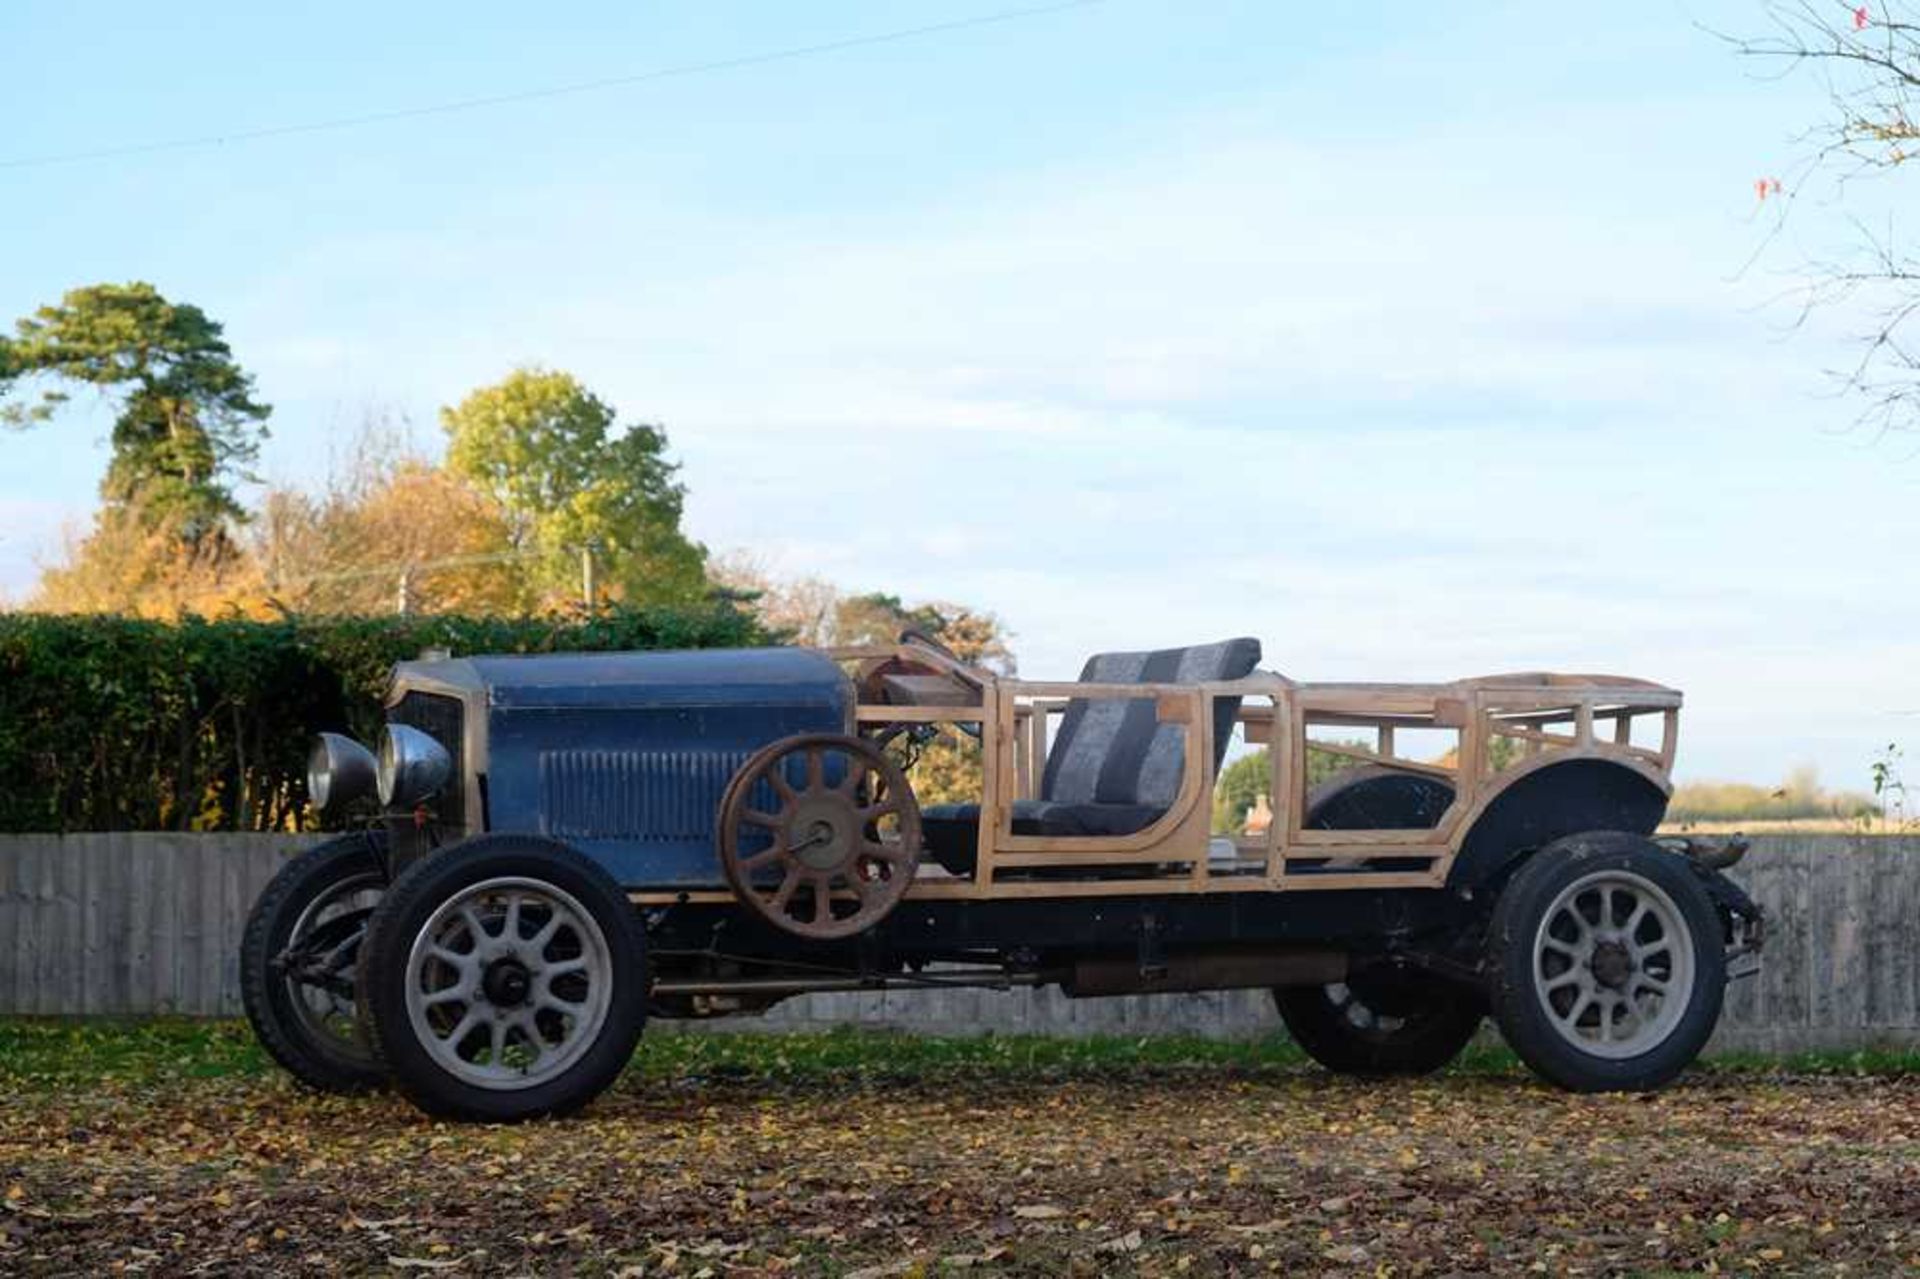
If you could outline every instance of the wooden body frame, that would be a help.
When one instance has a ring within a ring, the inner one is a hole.
[[[890,664],[932,672],[965,694],[915,706],[860,701],[850,730],[861,733],[888,724],[978,725],[982,744],[981,814],[974,872],[961,877],[924,863],[907,898],[983,900],[1216,893],[1442,888],[1473,823],[1504,790],[1537,770],[1568,760],[1595,759],[1622,766],[1669,794],[1682,693],[1658,684],[1621,677],[1522,673],[1436,684],[1302,684],[1263,670],[1238,680],[1182,684],[1113,684],[1021,680],[974,667],[926,645],[902,645],[831,650],[866,690],[874,674]],[[1160,723],[1178,724],[1185,734],[1184,771],[1178,795],[1162,819],[1132,835],[1067,837],[1014,834],[1013,802],[1039,796],[1053,723],[1074,698],[1154,699]],[[1304,830],[1309,753],[1446,778],[1454,786],[1455,800],[1431,830]],[[1215,709],[1218,698],[1239,698],[1236,720],[1248,742],[1270,745],[1273,820],[1260,835],[1232,837],[1211,835]],[[1439,729],[1458,736],[1450,762],[1396,753],[1409,732]],[[634,895],[635,901],[730,901],[726,892]],[[1518,744],[1519,755],[1495,772],[1488,747],[1501,737]],[[1643,721],[1658,732],[1651,743],[1635,742],[1633,729]],[[1346,740],[1315,739],[1313,730],[1338,730]],[[1354,732],[1373,733],[1371,748],[1352,743]]]

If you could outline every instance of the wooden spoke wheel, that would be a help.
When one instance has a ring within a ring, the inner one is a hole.
[[[832,940],[860,933],[887,916],[905,894],[918,868],[921,826],[917,804],[902,770],[868,741],[836,734],[799,735],[774,742],[748,759],[731,781],[721,805],[717,847],[723,871],[741,902],[775,926],[801,937]]]

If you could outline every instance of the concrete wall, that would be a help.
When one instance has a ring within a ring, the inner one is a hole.
[[[247,908],[281,861],[311,841],[279,836],[124,834],[0,837],[0,1014],[236,1014],[240,1009],[237,952]],[[1770,935],[1762,974],[1733,986],[1717,1047],[1780,1051],[1890,1044],[1920,1046],[1920,838],[1764,836],[1735,874],[1769,913]],[[953,990],[806,997],[789,1001],[764,1017],[712,1023],[713,1028],[813,1029],[852,1022],[934,1033],[1001,1032],[1140,1035],[1179,1032],[1221,1037],[1259,1036],[1278,1029],[1270,1003],[1260,991],[1074,1001],[1051,991],[988,992]]]

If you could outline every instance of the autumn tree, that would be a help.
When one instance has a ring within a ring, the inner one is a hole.
[[[58,561],[46,567],[26,603],[34,611],[54,613],[117,613],[154,618],[170,618],[185,613],[208,615],[247,610],[247,601],[258,599],[250,562],[223,537],[186,538],[171,512],[150,510],[138,495],[123,502],[109,503],[96,513],[92,527],[82,536],[71,537]]]
[[[1803,318],[1814,309],[1842,304],[1859,307],[1869,319],[1856,357],[1837,377],[1862,401],[1862,421],[1882,431],[1907,431],[1920,425],[1920,347],[1916,347],[1912,322],[1920,307],[1920,257],[1895,238],[1891,216],[1920,147],[1920,112],[1916,112],[1916,93],[1920,91],[1920,5],[1896,0],[1866,4],[1813,0],[1782,0],[1767,7],[1772,31],[1752,38],[1726,37],[1737,52],[1771,78],[1796,73],[1818,77],[1828,104],[1803,137],[1804,150],[1784,177],[1758,176],[1756,196],[1776,213],[1775,234],[1785,228],[1790,214],[1836,212],[1844,223],[1837,252],[1805,262],[1805,282],[1797,292]],[[1886,211],[1885,230],[1874,229]]]
[[[17,322],[11,337],[0,337],[0,422],[19,429],[54,419],[78,388],[93,388],[114,408],[110,462],[100,488],[105,502],[87,535],[70,542],[63,560],[45,572],[31,604],[58,611],[123,611],[153,615],[224,607],[247,570],[228,530],[246,517],[232,489],[256,457],[270,409],[255,398],[252,379],[234,359],[219,324],[195,306],[170,302],[148,283],[81,287]]]
[[[534,591],[549,600],[576,592],[581,549],[594,546],[610,595],[635,603],[685,602],[705,595],[705,550],[685,536],[680,525],[685,488],[676,480],[677,465],[667,458],[667,436],[658,425],[616,426],[616,411],[567,373],[526,367],[442,410],[441,419],[448,436],[447,468],[494,501],[505,517],[509,547],[525,557]]]
[[[266,494],[252,528],[252,550],[261,567],[261,589],[275,607],[297,612],[368,614],[395,611],[404,602],[409,610],[487,615],[526,612],[530,601],[518,558],[511,548],[508,520],[496,502],[460,477],[409,452],[392,437],[369,431],[319,492],[279,488]]]
[[[906,629],[920,630],[946,646],[964,661],[1008,675],[1015,673],[1015,661],[1002,623],[993,614],[950,603],[935,601],[908,608],[898,596],[877,592],[841,598],[833,610],[832,643],[843,645],[885,644],[894,642]]]
[[[780,578],[748,554],[736,552],[714,559],[712,568],[715,584],[746,603],[768,629],[784,635],[792,642],[813,647],[891,645],[906,629],[919,629],[947,647],[963,660],[1008,676],[1017,673],[1017,663],[1005,625],[994,613],[942,600],[909,605],[896,595],[877,591],[850,595],[820,577]]]
[[[140,516],[142,529],[165,528],[202,552],[207,539],[222,537],[229,522],[245,519],[231,488],[257,456],[270,408],[255,398],[252,379],[234,359],[220,325],[195,306],[170,302],[150,284],[136,282],[123,285],[104,284],[71,290],[60,301],[18,321],[12,339],[0,339],[0,420],[17,427],[47,420],[68,400],[74,387],[90,387],[113,399],[117,410],[111,435],[112,457],[101,490],[110,506]],[[14,394],[24,389],[39,391],[22,399]]]
[[[838,588],[821,577],[782,578],[772,574],[759,559],[746,551],[734,551],[709,562],[709,573],[715,587],[750,609],[770,632],[785,637],[790,643],[811,647],[828,647],[834,643],[836,616],[845,594]]]

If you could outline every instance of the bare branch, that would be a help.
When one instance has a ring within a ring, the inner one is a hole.
[[[1797,140],[1803,150],[1789,180],[1760,189],[1763,202],[1772,194],[1773,223],[1743,273],[1779,242],[1790,215],[1828,206],[1840,209],[1851,247],[1837,260],[1806,260],[1803,282],[1789,293],[1798,308],[1793,327],[1801,327],[1815,310],[1845,303],[1866,306],[1871,322],[1859,338],[1859,355],[1850,367],[1831,371],[1841,389],[1865,403],[1855,426],[1869,428],[1875,436],[1920,430],[1920,345],[1908,340],[1910,325],[1920,311],[1920,260],[1898,252],[1894,226],[1876,232],[1846,207],[1854,183],[1897,178],[1920,153],[1920,5],[1894,0],[1862,6],[1833,0],[1779,0],[1766,11],[1772,31],[1756,37],[1717,36],[1767,80],[1805,73],[1816,76],[1827,95],[1828,111]]]

